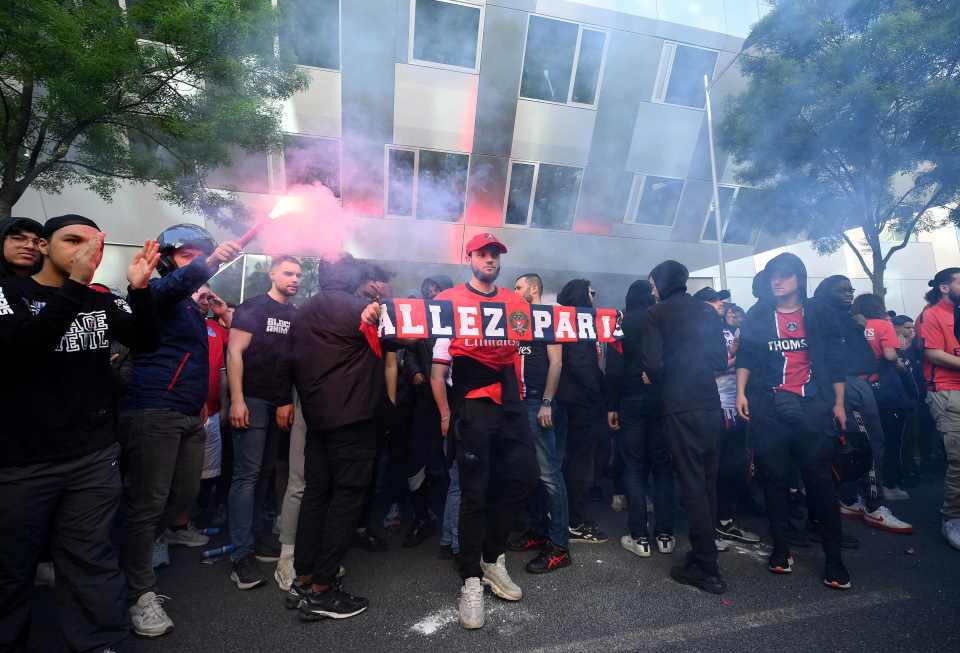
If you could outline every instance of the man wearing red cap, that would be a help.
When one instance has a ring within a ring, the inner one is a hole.
[[[464,581],[459,602],[460,625],[469,629],[481,628],[484,622],[483,585],[489,586],[495,595],[509,601],[520,601],[523,592],[510,578],[505,565],[505,551],[513,514],[523,509],[539,478],[534,446],[520,393],[518,343],[505,337],[492,339],[482,334],[489,333],[479,311],[470,309],[482,301],[498,302],[509,306],[523,301],[515,292],[494,285],[500,271],[500,256],[508,250],[492,233],[475,235],[466,245],[466,254],[472,273],[471,281],[440,293],[435,299],[452,301],[456,307],[460,337],[438,339],[434,348],[431,385],[440,414],[442,432],[456,453],[461,485],[460,528],[460,572]],[[447,380],[452,369],[453,384],[448,388]],[[474,330],[476,337],[464,336]]]

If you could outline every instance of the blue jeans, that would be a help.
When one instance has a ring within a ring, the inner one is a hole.
[[[565,549],[569,547],[569,512],[567,492],[562,470],[562,458],[554,428],[541,428],[538,419],[541,402],[539,398],[526,399],[527,412],[531,431],[533,435],[540,475],[540,482],[532,502],[533,510],[531,517],[531,525],[534,530],[547,534],[554,546]]]
[[[453,553],[458,555],[460,550],[459,541],[460,486],[458,466],[455,460],[449,470],[449,481],[443,515],[443,523],[440,544],[451,546]]]
[[[658,534],[673,534],[675,505],[673,468],[670,455],[660,426],[649,411],[651,407],[645,399],[624,398],[621,402],[619,416],[621,428],[619,435],[620,450],[624,463],[624,479],[629,500],[628,525],[632,538],[649,537],[647,508],[648,478],[653,475],[653,499],[656,522],[654,532]]]
[[[245,399],[249,412],[249,426],[245,429],[233,428],[233,475],[228,497],[228,521],[231,539],[236,548],[231,557],[235,562],[254,552],[256,534],[261,524],[260,512],[272,469],[275,465],[277,448],[275,415],[276,405],[264,400],[250,397]]]

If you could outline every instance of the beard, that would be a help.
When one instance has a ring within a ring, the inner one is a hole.
[[[950,300],[955,306],[960,305],[960,293],[957,293],[952,290],[950,290],[947,295]]]
[[[497,267],[495,271],[491,272],[475,268],[472,270],[473,274],[478,281],[485,283],[494,283],[499,276],[500,272],[500,267]]]

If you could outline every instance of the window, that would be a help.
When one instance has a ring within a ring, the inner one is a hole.
[[[387,147],[387,165],[386,202],[388,215],[454,222],[460,219],[464,212],[469,166],[469,154]]]
[[[720,211],[723,221],[723,231],[730,225],[730,211],[733,201],[736,196],[738,188],[722,186],[718,188]],[[701,236],[701,241],[709,241],[716,242],[716,225],[715,212],[713,209],[713,201],[711,192],[711,199]]]
[[[290,48],[300,65],[339,70],[340,66],[340,39],[339,0],[279,0],[278,7],[282,13],[282,24],[280,32],[280,44],[282,48]]]
[[[521,97],[540,100],[596,106],[599,89],[606,42],[606,32],[585,28],[573,23],[531,15],[529,21],[520,92]]]
[[[572,226],[579,196],[582,173],[582,169],[572,167],[540,163],[512,162],[508,183],[505,214],[505,223],[513,225],[528,225],[540,228],[569,230]]]
[[[478,70],[478,45],[480,41],[482,14],[481,7],[443,0],[412,0],[411,5],[413,32],[411,43],[410,60],[437,64],[474,71]]]
[[[654,101],[701,109],[705,106],[704,74],[712,79],[715,72],[718,52],[710,50],[666,42],[663,49],[657,83],[654,90]]]
[[[206,184],[212,188],[253,193],[270,193],[269,159],[267,153],[249,152],[238,146],[230,146],[230,157],[231,161],[229,165],[209,170],[206,179]]]
[[[684,180],[678,179],[650,176],[637,176],[634,183],[634,193],[635,201],[628,203],[628,213],[625,221],[629,223],[662,226],[672,226],[674,222],[684,186]]]
[[[311,185],[319,183],[331,190],[336,197],[340,197],[340,144],[338,140],[287,134],[285,138],[284,156],[286,184],[288,188],[294,185]]]
[[[740,196],[742,189],[738,187],[720,187],[718,191],[723,222],[722,236],[724,244],[747,245],[753,245],[759,232],[745,212],[737,210],[737,200]],[[716,223],[711,200],[711,206],[704,224],[701,240],[707,242],[716,242],[716,236],[715,227]]]

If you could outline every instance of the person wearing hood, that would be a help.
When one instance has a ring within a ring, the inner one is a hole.
[[[336,581],[340,565],[362,517],[377,453],[376,413],[384,395],[384,362],[372,349],[359,323],[378,324],[379,304],[367,297],[380,282],[371,278],[371,266],[347,256],[323,267],[320,290],[297,310],[287,336],[288,352],[281,359],[278,374],[285,397],[291,384],[295,386],[306,428],[304,451],[304,488],[298,516],[294,554],[295,579],[287,593],[286,604],[290,609],[299,609],[303,621],[350,618],[368,609],[368,600],[344,592]],[[295,409],[292,403],[276,408],[279,415],[286,421]]]
[[[759,302],[751,308],[743,325],[737,361],[737,411],[740,418],[749,421],[764,491],[774,546],[767,568],[777,574],[791,573],[794,559],[788,547],[789,503],[789,482],[794,466],[799,467],[805,485],[811,514],[821,521],[820,533],[826,560],[822,582],[831,589],[850,589],[850,576],[842,561],[840,516],[832,472],[838,432],[846,429],[844,343],[833,309],[807,299],[807,271],[801,259],[786,252],[772,259],[761,274],[764,282],[758,285]]]
[[[641,365],[661,392],[660,411],[664,432],[688,517],[691,548],[683,564],[672,567],[671,576],[675,581],[712,593],[723,594],[727,586],[720,574],[715,536],[718,439],[723,427],[723,418],[714,375],[727,367],[727,352],[721,328],[721,320],[715,309],[687,293],[688,269],[680,263],[670,260],[655,266],[649,278],[658,303],[646,310],[641,330]]]
[[[557,399],[567,417],[566,436],[566,451],[563,466],[565,482],[568,495],[570,542],[606,543],[607,535],[586,515],[587,493],[594,464],[594,455],[597,445],[607,432],[604,414],[604,384],[596,342],[589,341],[563,344],[561,373],[557,393]],[[592,306],[594,292],[588,279],[574,279],[564,285],[557,297],[557,303],[563,306]]]
[[[628,533],[621,537],[621,547],[641,557],[650,557],[652,548],[648,520],[647,495],[652,495],[655,520],[653,531],[658,550],[663,554],[670,554],[675,550],[674,523],[675,506],[674,477],[669,450],[660,426],[658,387],[652,384],[642,365],[642,328],[647,310],[656,303],[649,280],[636,280],[628,289],[622,323],[622,354],[612,347],[608,351],[606,377],[608,424],[617,434],[617,439],[624,465],[624,475],[628,498]],[[653,475],[653,491],[648,493],[648,476]]]
[[[12,276],[29,276],[38,272],[42,266],[42,257],[39,246],[43,229],[42,225],[33,219],[22,217],[12,217],[0,221],[0,279]]]
[[[854,290],[850,279],[842,275],[834,275],[823,280],[814,291],[814,301],[833,311],[843,343],[844,360],[846,368],[844,400],[848,425],[856,425],[854,412],[861,417],[871,443],[875,469],[859,480],[842,484],[839,489],[841,515],[862,520],[869,526],[895,533],[912,533],[912,526],[896,517],[883,503],[881,473],[884,456],[885,429],[876,397],[871,384],[878,371],[878,362],[865,336],[865,325],[856,319],[852,311]],[[853,546],[854,538],[843,535],[844,546]],[[818,525],[811,520],[811,525],[815,530]]]

